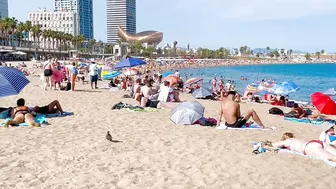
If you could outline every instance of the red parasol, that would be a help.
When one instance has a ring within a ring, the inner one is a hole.
[[[331,97],[320,92],[316,92],[311,95],[311,99],[312,103],[320,113],[330,115],[336,115],[336,105],[334,101],[330,98]]]
[[[179,80],[179,77],[175,75],[171,75],[167,77],[166,76],[165,81],[168,81],[170,84],[171,85],[177,84]]]

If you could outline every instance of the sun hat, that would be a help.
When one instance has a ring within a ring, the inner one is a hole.
[[[322,126],[324,132],[328,131],[330,128],[334,127],[335,124],[333,123],[328,122],[324,122],[321,126]]]

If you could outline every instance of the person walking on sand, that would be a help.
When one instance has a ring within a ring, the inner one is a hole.
[[[51,91],[52,89],[52,82],[53,70],[53,66],[51,61],[51,57],[48,57],[48,61],[45,62],[43,66],[44,70],[44,83],[45,89],[46,91],[48,86],[49,86]]]
[[[71,73],[71,91],[75,91],[75,85],[78,73],[78,69],[76,67],[76,63],[74,62],[73,61],[72,66],[70,71]]]
[[[222,99],[220,108],[219,117],[217,124],[217,126],[220,126],[220,123],[223,116],[225,120],[225,126],[235,128],[240,128],[244,126],[251,117],[252,117],[255,122],[262,128],[264,129],[265,127],[261,121],[259,117],[256,112],[252,109],[248,111],[243,114],[241,114],[240,109],[240,104],[235,101],[236,97],[236,92],[234,91],[229,91],[227,97]]]
[[[93,82],[95,85],[95,89],[98,89],[97,85],[98,77],[98,68],[96,64],[94,63],[96,62],[92,62],[89,67],[89,72],[90,78],[91,88],[94,89],[93,86]]]

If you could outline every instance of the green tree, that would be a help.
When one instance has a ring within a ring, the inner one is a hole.
[[[317,51],[315,54],[318,60],[319,58],[320,60],[320,56],[321,52]]]
[[[325,52],[325,50],[323,48],[321,51],[321,54],[324,54]]]
[[[311,60],[311,57],[309,53],[306,53],[305,56],[306,60]]]

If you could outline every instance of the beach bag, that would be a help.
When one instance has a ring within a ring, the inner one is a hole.
[[[284,116],[284,117],[293,118],[298,118],[299,117],[298,113],[294,112],[287,112],[289,113],[285,113]]]
[[[273,108],[269,109],[269,114],[278,115],[284,115],[284,112],[280,109],[276,107],[271,107]]]

